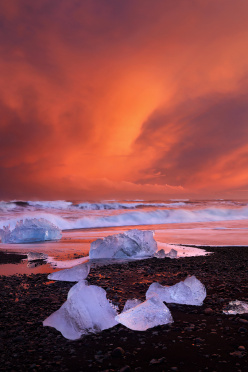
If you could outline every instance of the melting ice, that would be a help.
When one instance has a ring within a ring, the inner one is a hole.
[[[243,301],[235,300],[237,301],[231,301],[223,311],[223,313],[227,314],[228,315],[234,315],[239,314],[248,313],[248,303]]]
[[[153,237],[153,231],[143,231],[135,229],[119,234],[112,235],[102,239],[98,239],[91,244],[89,255],[90,259],[109,258],[123,258],[138,257],[153,256],[157,249],[157,244]]]
[[[163,286],[158,283],[152,283],[148,289],[146,293],[146,298],[148,299],[152,297],[157,295],[161,301],[168,303],[174,303],[201,306],[206,296],[206,289],[204,285],[194,276],[188,276],[185,280],[178,283],[172,286]]]
[[[43,323],[43,325],[53,327],[60,331],[65,338],[72,340],[79,339],[82,335],[86,335],[90,333],[96,333],[114,326],[118,323],[115,319],[117,313],[106,297],[106,291],[102,288],[92,285],[88,286],[84,285],[80,285],[76,288],[74,288],[66,302],[61,307],[61,308],[49,316]]]
[[[58,240],[62,237],[62,233],[60,229],[52,223],[42,218],[38,219],[34,218],[30,219],[21,220],[17,222],[15,227],[12,231],[9,226],[4,226],[3,229],[0,229],[0,234],[2,243],[26,243],[43,241],[54,240]]]
[[[65,281],[74,282],[79,281],[85,279],[88,275],[90,271],[90,263],[86,262],[68,269],[62,270],[52,273],[48,275],[48,279],[53,280]]]
[[[155,297],[150,298],[142,303],[137,305],[138,306],[133,307],[126,311],[124,311],[115,318],[118,322],[133,330],[140,331],[144,331],[150,328],[157,327],[155,326],[171,323],[173,322],[173,319],[169,309],[167,307],[158,297],[154,296]]]

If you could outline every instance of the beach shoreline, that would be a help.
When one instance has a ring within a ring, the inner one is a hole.
[[[232,316],[223,314],[223,308],[231,301],[236,299],[248,301],[247,281],[248,277],[247,265],[248,259],[248,249],[240,247],[225,247],[219,248],[203,247],[215,254],[205,256],[189,257],[172,260],[168,258],[160,259],[153,258],[145,260],[92,268],[88,277],[89,283],[100,286],[107,290],[107,297],[122,310],[127,299],[134,298],[145,300],[145,294],[150,284],[157,281],[164,285],[172,285],[184,279],[189,275],[194,275],[206,286],[207,296],[202,307],[168,304],[175,322],[170,325],[160,326],[142,332],[131,331],[120,324],[112,328],[97,334],[92,334],[75,341],[69,341],[53,328],[43,327],[42,321],[61,306],[66,299],[68,291],[74,283],[58,282],[50,282],[45,274],[0,276],[1,288],[1,359],[0,370],[5,371],[49,370],[62,371],[118,371],[127,366],[126,371],[164,371],[168,370],[179,371],[228,371],[248,371],[247,350],[248,314]],[[120,346],[124,351],[123,355],[116,357],[113,351]]]

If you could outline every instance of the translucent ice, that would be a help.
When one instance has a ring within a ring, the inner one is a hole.
[[[89,285],[87,280],[80,280],[79,282],[72,287],[71,288],[68,293],[67,298],[68,299],[74,294],[79,291],[86,286],[88,286]]]
[[[148,289],[146,293],[146,297],[147,299],[154,296],[154,295],[158,295],[161,300],[168,303],[174,303],[201,306],[206,296],[206,290],[204,285],[194,276],[188,276],[185,280],[176,284],[172,286],[163,286],[158,283],[152,283]]]
[[[38,219],[34,218],[35,219],[31,219],[21,220],[17,222],[15,228],[11,231],[9,226],[7,227],[5,226],[1,231],[1,237],[2,243],[27,243],[41,241],[53,240],[57,240],[61,238],[62,234],[60,229],[52,223],[42,218]]]
[[[142,303],[142,301],[137,299],[128,299],[125,304],[123,311],[124,312]]]
[[[223,313],[224,313],[228,315],[234,315],[239,314],[248,313],[248,303],[243,301],[235,300],[237,301],[233,301],[229,302],[229,303],[223,311]]]
[[[50,326],[55,328],[62,333],[65,338],[72,340],[78,339],[83,335],[99,332],[105,329],[111,328],[117,324],[115,318],[117,314],[116,310],[111,305],[106,296],[106,291],[102,288],[91,285],[89,286],[78,286],[70,296],[68,300],[61,306],[61,308],[49,316],[43,323],[44,326]]]
[[[87,261],[87,263],[83,263],[79,265],[73,267],[69,269],[62,270],[55,272],[54,272],[48,275],[48,279],[52,280],[56,280],[74,282],[79,281],[85,279],[88,275],[90,271],[90,265]]]
[[[168,324],[173,322],[172,316],[169,310],[166,305],[155,296],[136,306],[118,315],[115,319],[120,323],[133,330],[144,331],[150,328],[160,325]]]
[[[89,255],[90,259],[109,258],[132,258],[148,256],[153,256],[157,249],[157,244],[153,237],[153,231],[143,231],[135,229],[134,230],[130,230],[124,233],[112,235],[107,237],[103,239],[98,239],[91,244]]]
[[[35,252],[28,252],[27,257],[28,261],[42,260],[46,260],[48,259],[48,255],[43,253]]]
[[[155,257],[159,258],[163,258],[167,257],[172,258],[177,258],[177,251],[174,249],[172,249],[168,252],[170,253],[165,253],[165,250],[163,249],[161,249],[155,253]]]

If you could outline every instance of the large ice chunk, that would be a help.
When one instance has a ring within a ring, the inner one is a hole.
[[[9,226],[5,226],[1,231],[1,237],[2,243],[27,243],[40,241],[55,240],[59,240],[62,236],[61,230],[51,222],[42,218],[38,219],[34,218],[30,219],[21,220],[17,222],[15,228],[11,231]]]
[[[78,339],[83,335],[99,332],[105,329],[111,328],[117,324],[115,318],[117,314],[116,310],[112,306],[106,297],[106,290],[97,286],[91,285],[89,286],[78,286],[70,296],[68,300],[61,306],[61,308],[49,316],[43,323],[44,326],[50,326],[55,328],[62,333],[65,338],[72,340]]]
[[[206,296],[206,289],[204,285],[194,276],[188,276],[185,280],[178,283],[172,286],[163,286],[158,283],[152,283],[148,289],[146,293],[146,297],[147,299],[154,296],[154,295],[158,295],[161,300],[168,303],[174,303],[201,306]]]
[[[86,262],[68,269],[62,270],[55,272],[52,273],[48,275],[48,279],[52,280],[56,280],[73,282],[80,281],[86,278],[88,275],[90,271],[90,263]]]
[[[239,314],[248,313],[248,303],[243,301],[236,300],[229,302],[229,303],[223,311],[223,313],[227,314],[228,315],[234,315]]]
[[[120,323],[133,330],[144,331],[150,328],[160,325],[168,324],[173,322],[173,319],[169,309],[167,307],[160,299],[155,296],[142,303],[118,315],[115,319]]]
[[[132,258],[149,256],[153,256],[157,249],[157,244],[153,237],[153,231],[143,231],[135,229],[126,232],[105,237],[104,239],[98,239],[91,244],[89,255],[90,259],[109,258]]]

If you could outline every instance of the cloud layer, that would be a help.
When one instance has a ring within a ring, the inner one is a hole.
[[[1,42],[0,72],[0,194],[1,198],[42,198],[93,199],[109,197],[135,197],[156,198],[178,196],[217,197],[245,197],[248,186],[247,164],[248,160],[248,89],[248,54],[247,50],[248,36],[247,14],[248,4],[242,0],[199,1],[175,2],[158,0],[152,4],[147,0],[117,2],[113,0],[101,1],[56,0],[52,1],[12,0],[0,5]]]

